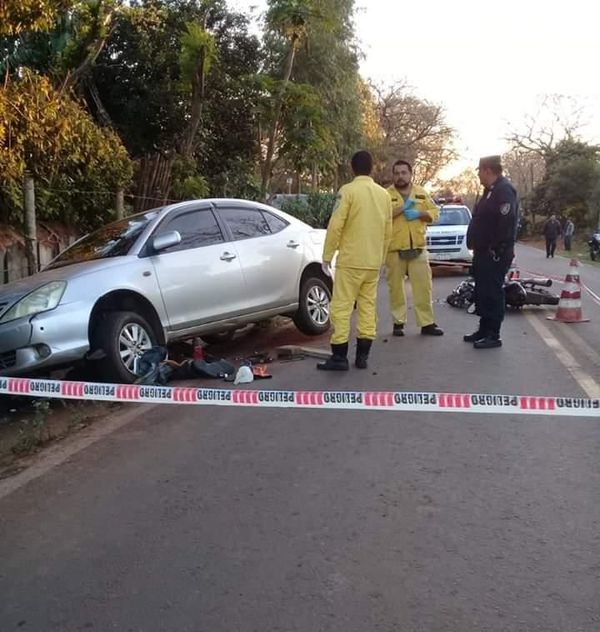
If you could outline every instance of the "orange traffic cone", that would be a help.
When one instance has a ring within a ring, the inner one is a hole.
[[[573,323],[588,322],[590,319],[584,319],[582,314],[581,295],[581,285],[579,273],[579,265],[577,259],[572,259],[570,263],[570,267],[565,279],[565,284],[560,296],[557,313],[554,317],[547,317],[551,320],[567,323]]]

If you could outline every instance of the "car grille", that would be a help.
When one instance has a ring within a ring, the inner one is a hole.
[[[464,240],[464,235],[449,235],[447,236],[427,236],[427,246],[444,246],[461,245]],[[442,252],[442,250],[436,249],[436,252]]]
[[[16,363],[16,351],[12,351],[0,354],[0,370],[12,368]]]

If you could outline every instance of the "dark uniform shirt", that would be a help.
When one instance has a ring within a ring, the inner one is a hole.
[[[546,238],[556,240],[560,236],[561,232],[561,227],[560,222],[556,219],[550,219],[545,223],[543,233]]]
[[[467,233],[467,247],[476,252],[487,252],[491,251],[497,255],[509,254],[513,251],[516,238],[518,211],[517,193],[513,185],[502,175],[495,183],[485,189],[482,197],[476,206]]]

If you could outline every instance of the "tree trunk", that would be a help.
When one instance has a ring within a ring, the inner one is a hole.
[[[194,150],[196,137],[202,117],[205,94],[205,58],[203,54],[192,83],[192,99],[190,120],[185,130],[180,147],[180,153],[185,158],[191,158]]]
[[[115,203],[116,205],[116,218],[121,220],[124,216],[124,193],[123,189],[117,190]]]
[[[35,205],[35,190],[33,177],[26,171],[23,189],[23,203],[25,216],[26,240],[26,253],[28,264],[28,271],[30,275],[38,271],[37,242],[36,212]]]
[[[287,86],[290,80],[296,53],[296,41],[294,38],[290,44],[290,50],[288,56],[283,82],[275,107],[275,111],[268,141],[267,151],[262,171],[261,194],[261,201],[265,201],[271,178],[271,172],[276,139],[279,129],[281,115],[283,107],[283,101]]]
[[[173,157],[157,153],[145,155],[139,162],[139,173],[137,191],[134,203],[134,208],[135,212],[141,212],[145,210],[163,205],[169,201],[173,163],[174,161]]]

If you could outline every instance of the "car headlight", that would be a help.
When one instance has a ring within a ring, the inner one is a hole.
[[[6,312],[0,320],[0,322],[5,322],[51,310],[57,307],[66,289],[66,282],[62,281],[53,281],[35,290],[21,299]]]

